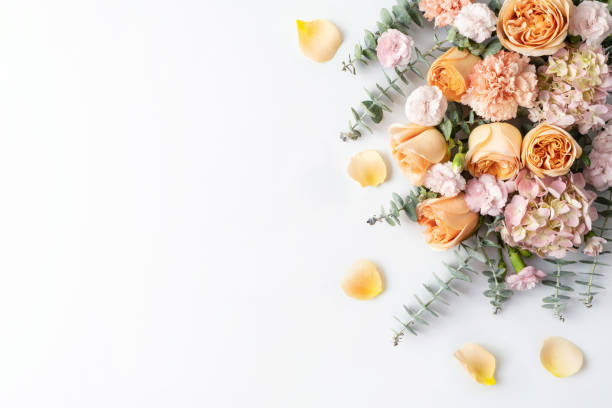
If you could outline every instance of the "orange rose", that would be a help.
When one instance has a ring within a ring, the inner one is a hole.
[[[462,95],[467,91],[467,79],[472,70],[473,66],[481,59],[466,50],[460,51],[457,47],[453,47],[435,60],[428,71],[427,78],[429,86],[437,86],[442,92],[448,100],[459,102]]]
[[[425,234],[427,237],[427,244],[437,250],[446,250],[457,245],[462,241],[471,236],[478,226],[479,218],[478,214],[470,211],[465,201],[463,192],[455,197],[443,197],[425,200],[418,205],[416,209],[418,223],[427,227]]]
[[[506,0],[499,13],[497,25],[497,34],[500,41],[505,48],[527,56],[534,56],[551,55],[564,46],[564,41],[567,35],[571,13],[573,8],[572,0]]]
[[[582,150],[580,146],[568,132],[556,126],[543,123],[534,128],[526,134],[523,143],[521,153],[521,159],[524,165],[535,174],[541,177],[545,175],[554,177],[568,173],[577,156],[578,157],[582,154]]]
[[[475,177],[479,177],[483,174],[490,174],[495,176],[499,180],[505,180],[514,177],[522,167],[520,159],[522,137],[520,131],[511,124],[498,122],[500,123],[482,124],[471,131],[468,141],[469,150],[466,155],[466,168],[471,175]]]
[[[427,171],[432,165],[447,159],[448,155],[448,151],[447,144],[443,136],[436,128],[412,124],[403,125],[395,124],[390,127],[391,144],[392,152],[402,171],[406,174],[413,185],[418,186],[422,185]]]

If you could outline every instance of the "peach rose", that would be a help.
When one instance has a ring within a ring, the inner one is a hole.
[[[582,150],[580,146],[569,133],[559,127],[545,123],[542,123],[534,128],[525,135],[522,146],[521,153],[521,158],[523,165],[540,177],[546,176],[560,176],[568,173],[576,158],[582,154]]]
[[[468,50],[460,51],[457,47],[453,47],[436,59],[431,66],[427,75],[427,81],[430,86],[437,86],[442,92],[448,100],[459,102],[462,95],[467,91],[467,79],[471,72],[475,64],[482,59],[472,54]]]
[[[573,8],[572,0],[505,0],[498,16],[497,29],[497,34],[500,41],[505,48],[527,56],[534,56],[551,55],[564,46],[564,41],[567,35],[571,13]]]
[[[407,176],[414,186],[421,186],[423,182],[428,169],[434,164],[438,163],[448,158],[448,151],[447,144],[442,134],[435,127],[424,126],[413,124],[402,125],[398,124],[393,124],[390,129],[391,143],[392,153],[399,165],[401,169]]]
[[[427,244],[434,249],[439,250],[446,250],[455,246],[472,235],[478,226],[479,218],[478,214],[470,211],[465,200],[463,193],[453,197],[443,197],[425,200],[418,205],[416,209],[417,215],[417,221],[419,224],[427,227],[425,232]]]
[[[479,177],[484,174],[490,174],[495,176],[499,180],[505,180],[514,177],[522,167],[520,159],[522,137],[520,131],[514,126],[510,124],[498,122],[499,123],[482,124],[471,131],[468,141],[468,151],[466,155],[466,168],[472,176]]]

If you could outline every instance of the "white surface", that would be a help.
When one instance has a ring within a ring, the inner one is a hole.
[[[563,325],[539,306],[546,289],[515,296],[500,316],[492,316],[483,296],[484,279],[459,287],[464,294],[420,335],[394,348],[389,343],[393,317],[433,271],[440,271],[440,256],[424,246],[418,227],[406,223],[401,228],[371,227],[364,222],[394,191],[405,192],[410,188],[389,157],[385,123],[358,143],[342,144],[336,135],[349,117],[348,107],[363,98],[362,87],[382,75],[373,67],[356,79],[338,70],[341,59],[367,27],[372,28],[380,7],[393,3],[349,0],[271,1],[179,1],[59,0],[2,2],[0,13],[0,250],[0,405],[6,407],[331,407],[534,406],[605,405],[611,360],[610,294],[599,297],[591,312],[575,303]],[[317,66],[298,53],[294,19],[332,18],[345,33],[345,42],[333,62]],[[573,379],[557,380],[539,365],[539,343],[549,335],[564,335],[585,349],[587,367]],[[355,259],[369,257],[384,271],[386,291],[371,303],[349,300],[339,289],[340,276]],[[450,355],[465,341],[476,341],[498,356],[498,386],[485,388],[472,381]],[[345,175],[345,167],[351,154],[371,147],[380,150],[391,167],[391,179],[377,189],[362,189]]]

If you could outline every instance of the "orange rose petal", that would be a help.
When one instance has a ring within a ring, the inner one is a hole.
[[[495,385],[495,380],[494,375],[496,367],[496,359],[490,352],[479,345],[474,343],[467,343],[454,353],[454,356],[475,380],[479,383],[485,385]]]
[[[500,180],[505,180],[513,177],[517,174],[521,167],[520,157],[521,153],[522,137],[520,131],[512,125],[507,123],[492,123],[478,126],[471,131],[468,141],[468,151],[466,155],[466,168],[472,176],[479,177],[483,174],[491,174]]]
[[[354,263],[342,279],[341,286],[344,292],[351,297],[360,300],[368,300],[373,298],[380,294],[383,288],[382,279],[380,273],[374,264],[368,260],[362,259]]]
[[[542,123],[534,128],[526,134],[522,144],[521,155],[521,159],[524,165],[535,174],[541,177],[546,175],[553,177],[564,175],[568,173],[576,158],[582,154],[582,149],[580,146],[570,134],[561,128],[546,123]]]
[[[461,51],[457,47],[453,47],[436,59],[432,64],[427,75],[427,81],[430,86],[437,86],[442,92],[448,100],[459,102],[462,95],[467,91],[467,79],[475,64],[481,60],[479,57],[475,56],[466,50]]]
[[[333,58],[342,41],[342,37],[340,32],[336,26],[328,20],[320,19],[308,22],[297,20],[297,25],[299,45],[302,52],[305,56],[317,62],[325,62]]]
[[[378,152],[374,150],[369,150],[357,154],[352,157],[347,170],[350,177],[359,182],[362,187],[371,186],[377,186],[385,181],[387,174],[386,164]]]

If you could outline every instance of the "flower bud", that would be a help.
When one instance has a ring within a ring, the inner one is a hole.
[[[454,157],[452,164],[452,168],[455,173],[459,174],[463,171],[465,164],[465,153],[456,153]]]

